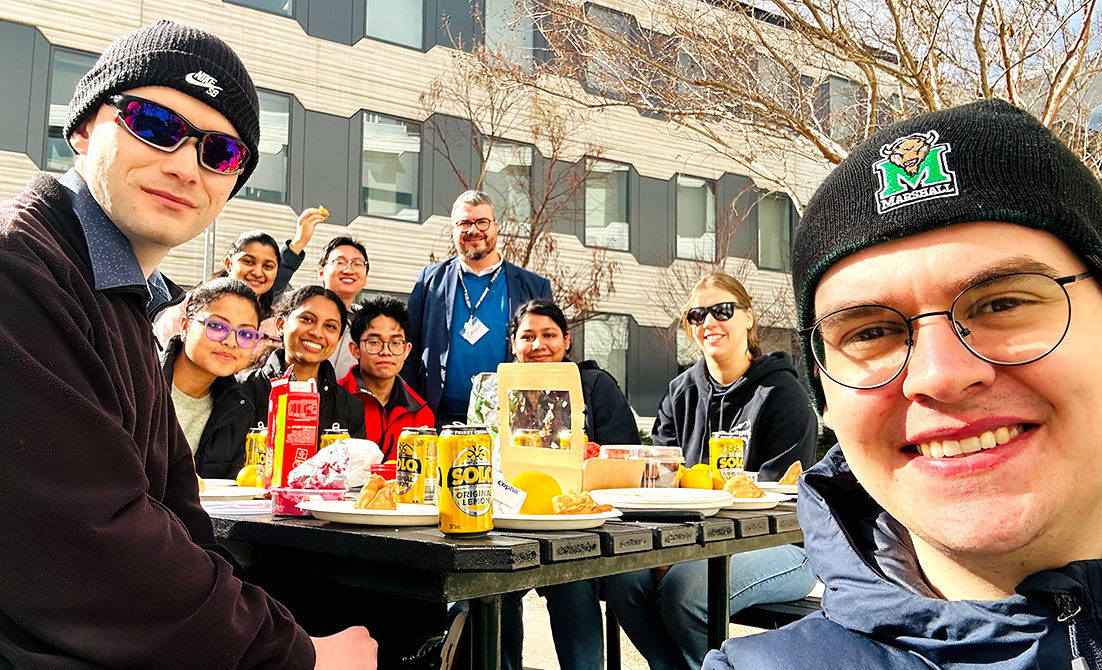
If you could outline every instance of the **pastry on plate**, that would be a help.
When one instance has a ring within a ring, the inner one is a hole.
[[[363,487],[354,505],[355,509],[388,510],[397,510],[396,500],[393,485],[382,477],[373,473]]]
[[[595,514],[613,511],[613,506],[606,504],[597,504],[588,493],[567,493],[553,497],[552,504],[555,514]]]
[[[789,467],[782,477],[777,483],[780,485],[796,485],[799,475],[803,473],[801,461],[797,460]]]
[[[724,484],[724,490],[736,498],[759,498],[765,496],[765,492],[758,487],[743,474],[736,474]]]

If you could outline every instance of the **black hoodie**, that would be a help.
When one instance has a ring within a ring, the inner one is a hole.
[[[733,431],[741,435],[746,443],[745,470],[758,473],[762,481],[777,481],[795,460],[799,459],[805,469],[813,464],[817,439],[817,422],[806,391],[798,379],[791,357],[785,352],[774,352],[754,359],[745,373],[722,393],[716,391],[703,358],[671,382],[667,393],[660,403],[652,432],[653,444],[682,446],[687,466],[708,462],[708,440],[710,433],[718,430]]]

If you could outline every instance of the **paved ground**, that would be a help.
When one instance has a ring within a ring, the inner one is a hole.
[[[524,627],[525,631],[524,652],[524,662],[526,670],[559,670],[559,665],[556,658],[544,600],[531,591],[524,600]],[[628,639],[621,630],[621,670],[649,670],[649,666]],[[731,636],[745,635],[760,631],[754,628],[731,625]]]

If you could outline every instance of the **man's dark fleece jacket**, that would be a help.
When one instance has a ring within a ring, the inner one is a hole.
[[[794,461],[800,460],[804,468],[810,467],[814,460],[817,437],[817,422],[807,394],[797,376],[791,357],[786,352],[773,352],[754,359],[741,377],[721,392],[716,389],[703,358],[671,382],[666,395],[661,401],[652,431],[653,443],[657,445],[677,445],[683,448],[686,467],[708,461],[708,441],[710,433],[716,431],[735,431],[745,440],[745,470],[758,473],[761,481],[777,481]]]
[[[0,668],[313,668],[314,654],[311,642],[286,609],[257,588],[235,578],[231,564],[216,552],[211,521],[200,506],[191,454],[176,418],[158,361],[146,310],[149,296],[143,286],[97,292],[83,232],[65,189],[51,176],[39,174],[21,195],[0,205],[0,378],[0,503]]]

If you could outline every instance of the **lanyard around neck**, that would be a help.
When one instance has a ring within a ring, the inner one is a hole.
[[[468,291],[463,280],[463,272],[462,268],[458,268],[459,274],[459,282],[463,292],[464,301],[469,312],[472,317],[477,309],[483,302],[502,270],[504,263],[502,263],[494,272],[491,277],[490,281],[484,290],[476,303],[472,306]]]

